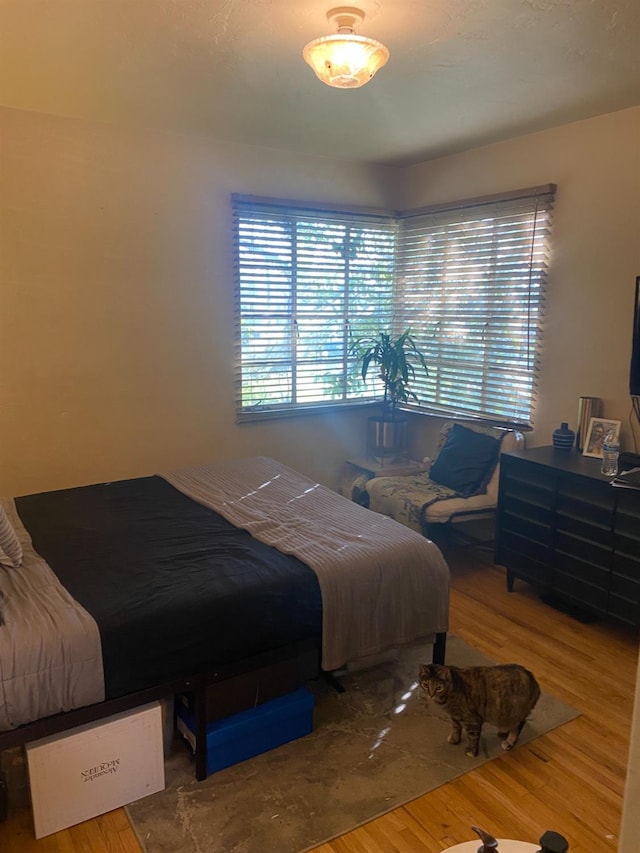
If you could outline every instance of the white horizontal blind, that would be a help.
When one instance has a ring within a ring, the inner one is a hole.
[[[238,417],[339,403],[362,400],[373,396],[373,389],[364,387],[357,374],[357,365],[349,354],[350,329],[357,336],[391,324],[393,304],[394,258],[396,223],[390,214],[338,211],[233,195],[237,335],[236,372]]]
[[[529,425],[536,394],[537,366],[547,272],[551,218],[555,187],[551,185],[484,202],[402,215],[399,237],[395,302],[396,328],[409,328],[418,346],[426,353],[429,375],[417,375],[413,388],[430,410]]]

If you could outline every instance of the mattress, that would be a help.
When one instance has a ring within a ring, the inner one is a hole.
[[[448,629],[449,569],[436,545],[395,522],[356,505],[269,457],[255,457],[189,468],[154,476],[6,499],[2,502],[23,546],[24,560],[20,569],[0,568],[0,730],[7,730],[39,718],[133,692],[314,637],[321,641],[323,669],[334,670],[347,662],[420,637],[430,638]]]

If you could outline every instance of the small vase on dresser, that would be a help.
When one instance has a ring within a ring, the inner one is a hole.
[[[554,449],[571,450],[573,446],[575,438],[575,432],[568,427],[568,423],[562,422],[560,427],[553,431],[552,438]]]

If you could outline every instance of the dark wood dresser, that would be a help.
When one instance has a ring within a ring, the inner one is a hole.
[[[600,474],[600,460],[583,456],[575,450],[567,451],[545,446],[521,451],[503,453],[501,457],[499,499],[496,523],[496,564],[506,567],[508,589],[513,590],[515,578],[529,582],[541,592],[584,613],[611,618],[637,629],[640,625],[640,490],[613,487],[609,479]]]

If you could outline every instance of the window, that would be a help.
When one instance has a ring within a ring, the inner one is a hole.
[[[238,293],[237,323],[240,346],[238,370],[239,418],[258,413],[267,414],[374,398],[373,383],[364,386],[358,376],[354,359],[349,354],[350,320],[357,317],[358,329],[373,330],[392,324],[395,235],[397,226],[392,216],[304,208],[233,196]]]
[[[554,189],[551,185],[497,197],[402,213],[342,211],[233,195],[235,238],[238,355],[237,374],[239,420],[337,404],[352,405],[376,398],[381,390],[377,382],[362,383],[349,348],[350,338],[409,328],[418,346],[427,354],[429,376],[418,375],[412,386],[421,402],[421,410],[441,414],[485,418],[504,423],[530,424],[533,405]]]
[[[402,214],[396,280],[394,323],[398,329],[411,328],[416,343],[425,352],[430,375],[418,374],[412,387],[419,399],[426,401],[431,411],[530,425],[536,390],[537,360],[541,340],[542,310],[546,280],[552,207],[555,187],[548,186],[490,199]]]

